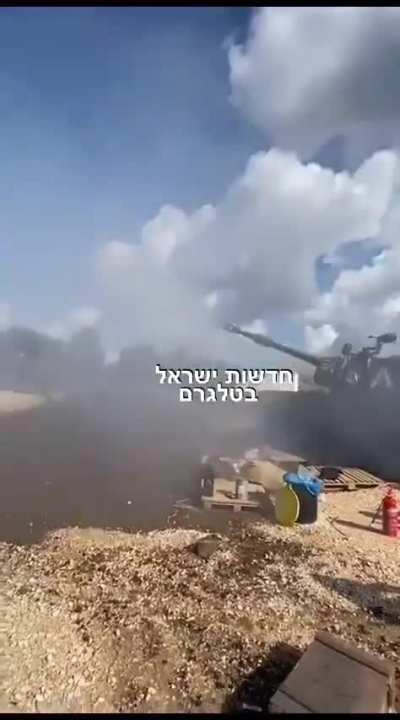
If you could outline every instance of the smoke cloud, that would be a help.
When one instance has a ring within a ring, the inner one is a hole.
[[[377,148],[394,146],[398,140],[398,120],[400,109],[400,101],[395,91],[400,63],[400,9],[391,7],[290,7],[286,8],[263,8],[254,14],[246,43],[242,45],[232,44],[229,53],[230,75],[233,103],[261,129],[272,134],[276,145],[298,151],[309,156],[334,137],[344,136],[349,150],[356,148],[357,154],[363,157]]]
[[[234,320],[246,325],[281,314],[303,326],[313,324],[317,326],[331,324],[335,329],[336,317],[328,317],[323,309],[330,303],[329,296],[320,294],[316,283],[315,262],[320,255],[332,253],[344,243],[369,238],[383,238],[387,213],[391,202],[397,167],[397,156],[389,151],[376,153],[353,173],[336,173],[315,163],[304,164],[294,155],[276,149],[254,155],[249,161],[242,176],[233,183],[219,205],[203,207],[189,215],[181,209],[167,206],[145,225],[134,242],[111,242],[100,249],[96,260],[98,272],[108,297],[108,311],[131,325],[134,341],[152,344],[159,349],[182,345],[197,351],[209,347],[221,357],[249,359],[242,340],[228,338],[217,328],[224,322]],[[337,281],[340,297],[344,298],[345,288],[355,286],[342,273]]]

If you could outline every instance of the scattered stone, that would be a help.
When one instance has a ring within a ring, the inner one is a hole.
[[[219,548],[221,544],[221,541],[219,537],[214,535],[210,535],[199,539],[193,546],[193,551],[200,557],[204,559],[209,559]]]

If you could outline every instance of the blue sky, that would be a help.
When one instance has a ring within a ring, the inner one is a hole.
[[[96,287],[92,272],[92,253],[96,246],[111,239],[133,235],[137,227],[152,216],[163,203],[175,203],[186,209],[218,199],[234,176],[241,171],[250,153],[263,143],[259,133],[241,119],[230,104],[226,54],[222,42],[232,33],[239,37],[246,27],[249,10],[238,8],[129,8],[25,9],[2,9],[0,19],[0,101],[1,117],[0,234],[2,249],[1,294],[12,306],[18,322],[39,324],[64,314],[73,304],[96,302]]]
[[[191,212],[205,203],[219,203],[234,179],[242,174],[251,154],[270,148],[271,138],[244,117],[232,104],[226,39],[243,42],[247,35],[251,12],[249,8],[7,8],[0,11],[0,239],[2,251],[0,300],[10,304],[15,323],[43,327],[61,318],[74,307],[101,303],[101,291],[92,260],[97,248],[113,240],[134,241],[142,225],[154,216],[166,202]],[[327,142],[313,159],[339,172],[345,167],[346,152],[340,134]],[[355,268],[369,262],[377,251],[360,249],[357,242],[344,250],[345,265]],[[300,330],[280,316],[270,318],[270,329],[286,340],[302,341]],[[319,288],[329,290],[339,271],[317,261],[316,267]]]

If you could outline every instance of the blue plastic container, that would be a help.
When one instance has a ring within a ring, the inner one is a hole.
[[[318,517],[318,497],[323,489],[323,485],[320,480],[310,475],[302,475],[298,473],[289,472],[284,474],[283,479],[286,484],[291,487],[298,497],[300,505],[297,523],[302,524],[310,524],[316,522]]]

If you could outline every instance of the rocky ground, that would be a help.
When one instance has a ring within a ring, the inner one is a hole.
[[[193,545],[205,532],[195,515],[181,523],[192,528],[178,527],[156,532],[131,534],[114,531],[69,529],[50,534],[44,542],[28,547],[0,544],[0,621],[1,625],[0,710],[50,712],[194,712],[231,710],[247,703],[267,709],[269,698],[318,630],[327,630],[399,665],[400,659],[400,543],[372,532],[364,543],[353,527],[332,522],[350,500],[374,509],[379,491],[364,491],[329,500],[314,532],[278,527],[266,520],[250,524],[236,520],[227,524],[215,542],[215,551],[206,559],[194,553]]]

